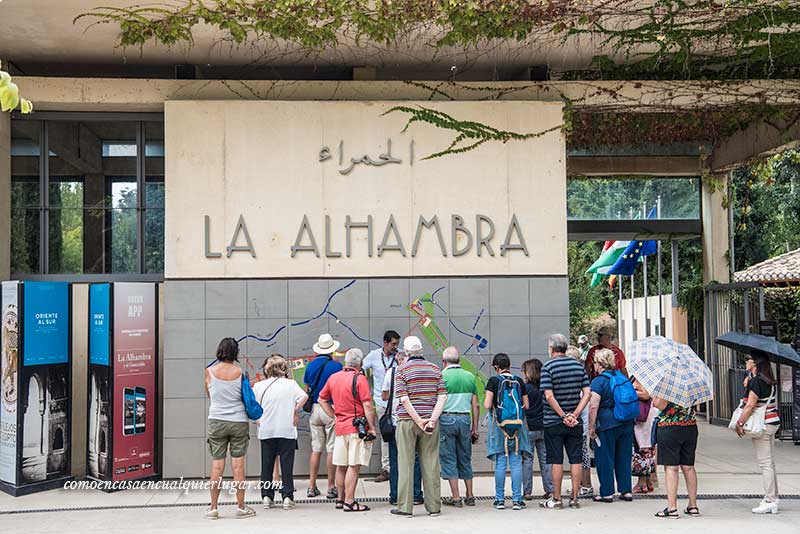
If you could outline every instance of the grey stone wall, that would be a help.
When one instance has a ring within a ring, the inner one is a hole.
[[[555,332],[569,333],[568,286],[567,277],[533,277],[529,278],[449,278],[275,280],[167,281],[164,286],[164,405],[163,476],[168,477],[200,477],[209,475],[210,467],[205,438],[208,405],[203,384],[204,367],[213,360],[217,344],[222,337],[246,338],[240,345],[247,360],[257,367],[266,355],[275,352],[291,357],[312,354],[311,347],[321,333],[329,332],[342,343],[341,348],[359,347],[366,352],[381,343],[384,330],[394,329],[404,336],[410,333],[421,337],[432,362],[440,360],[417,325],[417,316],[408,310],[410,302],[431,294],[434,320],[449,343],[458,347],[470,361],[490,374],[490,361],[496,352],[508,352],[516,368],[526,359],[534,356],[547,359],[547,336]],[[300,445],[295,464],[295,474],[308,474],[309,437],[306,420],[301,420]],[[259,445],[253,424],[247,462],[247,474],[256,475],[260,468]],[[476,470],[489,470],[483,438],[474,452]],[[371,471],[378,468],[377,445]]]

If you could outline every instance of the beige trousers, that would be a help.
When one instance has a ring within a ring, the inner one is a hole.
[[[441,489],[439,448],[440,434],[440,425],[436,425],[435,430],[431,433],[425,433],[411,420],[399,420],[397,426],[395,436],[398,452],[398,510],[409,513],[413,513],[413,486],[415,455],[418,451],[421,471],[425,510],[430,513],[438,513],[441,509]]]
[[[767,425],[767,429],[763,432],[761,436],[752,438],[756,459],[762,474],[765,495],[763,499],[767,502],[776,502],[778,499],[778,487],[777,476],[774,459],[774,438],[780,425]]]

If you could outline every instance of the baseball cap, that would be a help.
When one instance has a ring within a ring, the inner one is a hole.
[[[414,336],[406,336],[403,341],[403,349],[405,352],[416,351],[422,351],[422,344],[418,337]]]

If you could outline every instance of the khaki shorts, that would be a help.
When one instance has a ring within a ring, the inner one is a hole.
[[[372,450],[373,442],[366,442],[358,437],[357,433],[335,436],[333,459],[333,464],[337,466],[368,466],[372,455]]]
[[[311,437],[311,447],[313,452],[322,452],[324,450],[331,454],[334,450],[334,443],[335,433],[334,428],[335,420],[327,415],[323,410],[319,404],[315,403],[312,410],[309,421]]]
[[[211,456],[216,459],[224,459],[230,447],[230,457],[236,458],[245,456],[249,442],[249,422],[237,422],[209,419],[208,422],[208,434],[207,441]]]

